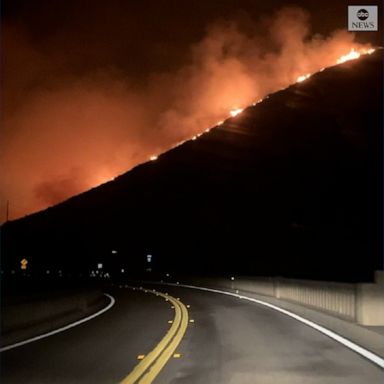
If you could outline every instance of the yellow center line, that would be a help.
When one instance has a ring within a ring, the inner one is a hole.
[[[175,315],[172,325],[164,337],[152,351],[146,355],[146,356],[120,384],[132,384],[136,383],[145,384],[150,384],[156,377],[167,362],[171,357],[184,336],[188,323],[188,312],[184,304],[170,295],[157,292],[147,291],[150,293],[162,296],[165,299],[171,302],[174,307]]]

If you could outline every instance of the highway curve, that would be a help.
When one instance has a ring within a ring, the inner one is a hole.
[[[372,384],[384,382],[384,370],[340,344],[315,330],[285,315],[259,305],[232,297],[178,287],[152,286],[185,304],[189,314],[183,320],[189,324],[184,335],[180,320],[177,331],[182,341],[176,345],[163,369],[157,372],[153,382],[161,384],[300,384]],[[1,353],[1,383],[8,383],[65,384],[78,383],[118,383],[128,379],[130,374],[164,338],[177,320],[175,316],[175,302],[162,296],[147,292],[135,290],[122,286],[107,291],[116,298],[116,303],[109,311],[90,321],[56,335]],[[135,382],[151,382],[142,375]]]

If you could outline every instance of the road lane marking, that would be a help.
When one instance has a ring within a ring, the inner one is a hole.
[[[173,286],[182,287],[199,290],[221,294],[238,298],[253,302],[277,311],[284,314],[313,328],[357,353],[380,367],[384,369],[384,359],[372,352],[347,339],[340,335],[326,328],[300,316],[294,313],[267,302],[231,292],[208,288],[190,285],[167,283],[162,283],[164,284]]]
[[[111,295],[104,293],[105,296],[109,298],[110,302],[107,306],[95,313],[89,316],[65,326],[49,332],[27,339],[26,340],[9,345],[0,348],[0,353],[23,345],[40,340],[45,338],[67,330],[81,324],[86,322],[102,314],[110,309],[115,303],[115,299]]]
[[[163,338],[152,351],[148,353],[145,357],[131,372],[120,384],[150,384],[156,377],[167,362],[173,355],[176,349],[180,343],[184,335],[188,325],[188,312],[184,304],[166,293],[156,292],[157,294],[170,301],[174,307],[175,315],[174,319],[170,328]],[[148,291],[151,293],[155,294],[155,292]]]

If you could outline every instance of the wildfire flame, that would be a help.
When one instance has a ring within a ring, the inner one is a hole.
[[[336,64],[341,64],[346,62],[352,60],[358,59],[361,55],[371,54],[376,51],[374,48],[355,50],[355,48],[351,48],[351,50],[346,54],[340,57],[336,60]],[[229,111],[230,117],[234,117],[238,115],[243,112],[243,108],[236,107]],[[299,83],[304,81],[310,77],[314,73],[306,73],[308,74],[301,75],[297,77],[296,82]],[[266,96],[264,99],[260,99],[252,104],[254,106],[259,103],[268,98],[270,96]],[[203,134],[199,133],[192,137],[191,140],[195,140]],[[215,124],[218,126],[222,125],[224,122],[222,119]],[[156,160],[158,156],[151,156],[149,160]],[[319,69],[319,72],[323,72],[326,68],[323,67]],[[205,130],[206,133],[210,132],[210,128]]]
[[[237,108],[233,109],[230,111],[230,115],[233,117],[234,117],[240,114],[240,113],[244,110],[240,108]]]
[[[352,49],[346,54],[340,57],[336,60],[336,64],[340,64],[344,63],[348,61],[357,59],[362,55],[368,54],[372,54],[376,50],[372,48],[368,49],[363,49],[357,52],[354,48],[350,48]],[[308,73],[309,74],[302,75],[298,77],[297,76],[296,82],[298,83],[303,81],[309,78],[312,74]],[[325,68],[321,68],[318,72],[322,72]]]
[[[158,159],[158,156],[154,155],[153,154],[150,158],[151,161],[154,161]]]
[[[301,82],[305,80],[311,76],[311,74],[305,74],[307,75],[302,75],[297,78],[297,82]]]
[[[337,64],[340,64],[350,60],[358,59],[359,58],[361,54],[358,52],[353,48],[352,48],[348,54],[342,56],[338,59],[337,60]]]

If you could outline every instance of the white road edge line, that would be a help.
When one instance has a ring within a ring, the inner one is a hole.
[[[5,346],[0,349],[0,353],[29,343],[34,342],[53,335],[64,331],[74,327],[90,320],[102,314],[110,309],[115,303],[115,299],[110,295],[105,293],[103,294],[110,299],[110,303],[105,307],[99,311],[89,316],[65,326],[49,332],[31,338],[26,340]]]
[[[250,301],[270,308],[282,313],[303,323],[313,328],[329,337],[338,342],[369,360],[380,367],[384,369],[384,359],[370,351],[334,332],[309,320],[302,317],[294,313],[264,301],[241,295],[225,291],[190,285],[177,284],[169,283],[165,283],[165,284],[174,286],[194,289],[211,292],[222,294]]]

